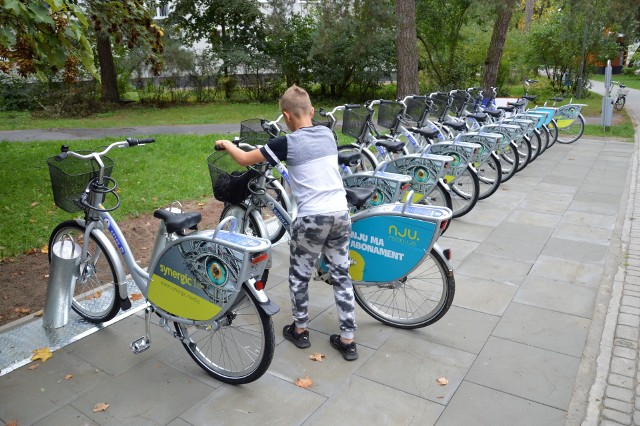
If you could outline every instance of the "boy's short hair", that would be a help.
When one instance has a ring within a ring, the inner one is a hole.
[[[281,111],[286,111],[296,117],[302,117],[311,114],[312,106],[308,93],[302,88],[296,85],[293,85],[286,90],[280,99],[279,106]]]

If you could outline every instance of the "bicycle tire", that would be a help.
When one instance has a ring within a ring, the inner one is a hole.
[[[439,180],[433,190],[419,200],[417,204],[422,204],[435,206],[446,207],[453,211],[453,204],[451,195],[449,190],[441,180]],[[444,234],[451,224],[451,220],[447,222],[447,223],[443,233]]]
[[[501,177],[501,184],[507,181],[510,179],[517,173],[519,165],[519,157],[516,144],[512,141],[500,154],[498,157],[501,165],[502,176]]]
[[[261,211],[261,215],[263,216],[268,233],[268,238],[273,245],[283,238],[287,231],[283,224],[271,210],[267,208],[263,208]],[[267,191],[285,211],[289,211],[289,206],[286,205],[284,197],[282,193],[283,189],[273,186],[266,189]]]
[[[86,320],[92,323],[100,323],[108,321],[115,317],[120,309],[118,293],[118,276],[114,267],[115,263],[100,240],[91,233],[88,248],[89,256],[86,263],[79,264],[78,275],[74,289],[71,306],[76,313]],[[57,225],[50,237],[48,245],[48,255],[50,263],[54,244],[65,234],[70,235],[74,242],[82,247],[86,227],[74,220],[68,220]]]
[[[615,110],[619,111],[623,109],[626,102],[626,98],[624,97],[617,97],[613,105]]]
[[[544,153],[548,148],[549,146],[550,137],[549,132],[546,126],[542,125],[540,132],[539,130],[541,141],[541,150],[540,154]]]
[[[482,200],[487,198],[494,194],[498,189],[501,183],[502,171],[500,162],[496,156],[492,154],[487,162],[478,166],[476,170],[478,177],[480,188],[478,200]]]
[[[519,160],[518,165],[518,172],[524,169],[531,161],[532,154],[532,150],[531,145],[528,139],[523,138],[518,142],[516,143]]]
[[[373,318],[384,324],[403,329],[414,329],[424,327],[434,323],[444,316],[452,304],[455,292],[455,281],[453,274],[449,274],[444,260],[438,251],[432,248],[430,252],[423,260],[420,265],[406,276],[396,282],[364,285],[354,284],[354,295],[359,306]]]
[[[536,160],[541,153],[541,143],[542,143],[540,135],[536,130],[538,130],[537,129],[533,131],[532,136],[529,140],[531,148],[531,157],[529,161],[530,162],[532,162]]]
[[[558,135],[557,142],[564,144],[570,144],[575,142],[583,135],[585,123],[582,114],[579,114],[573,121],[571,124],[563,128],[558,127]]]
[[[455,181],[449,184],[451,191],[453,218],[457,218],[465,215],[471,211],[478,201],[480,189],[478,176],[471,166],[467,166],[467,168],[457,177]]]
[[[177,335],[185,349],[196,363],[211,376],[223,382],[231,384],[243,384],[253,382],[262,376],[270,366],[275,350],[275,336],[272,319],[259,305],[250,291],[243,285],[233,305],[217,324],[219,327],[213,327],[209,324],[199,325],[188,325],[176,322],[174,323]]]
[[[227,217],[232,216],[236,217],[237,223],[236,231],[246,235],[263,238],[268,238],[268,235],[262,235],[261,229],[256,220],[252,215],[248,213],[248,209],[246,205],[242,204],[226,204],[221,212],[220,221],[221,221]]]
[[[361,172],[366,171],[373,171],[377,167],[378,163],[373,153],[367,149],[353,144],[347,144],[338,146],[338,152],[360,152],[360,159],[359,163],[355,166],[349,168],[350,172],[346,172],[341,165],[340,167],[340,172],[342,177],[347,175]]]
[[[549,132],[549,144],[548,148],[552,147],[556,142],[558,137],[558,130],[556,122],[552,119],[549,123],[547,127],[547,128]]]

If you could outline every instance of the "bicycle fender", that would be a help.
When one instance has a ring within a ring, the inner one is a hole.
[[[113,265],[116,272],[117,278],[118,297],[122,310],[126,310],[131,307],[131,303],[128,297],[128,288],[123,264],[118,252],[113,245],[113,244],[102,230],[93,228],[92,233],[96,239],[100,241],[107,251],[109,256],[113,262]],[[84,219],[76,219],[76,222],[82,227],[86,226]]]
[[[442,246],[437,242],[435,242],[432,248],[432,250],[434,250],[440,255],[446,266],[449,274],[451,276],[453,276],[453,265],[447,258],[444,253],[444,250]]]
[[[247,282],[246,281],[245,285],[256,299],[258,305],[267,315],[272,316],[280,311],[280,307],[274,302],[270,300],[264,290],[257,290],[253,284],[256,280],[252,279]]]
[[[264,221],[259,211],[254,209],[249,213],[254,219],[259,228],[259,233],[258,237],[268,239],[269,234]],[[266,268],[271,269],[272,259],[270,255],[268,261]]]

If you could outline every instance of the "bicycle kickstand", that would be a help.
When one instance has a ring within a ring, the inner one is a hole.
[[[150,318],[151,310],[148,306],[145,310],[145,336],[141,337],[133,342],[132,342],[130,346],[134,354],[138,354],[145,351],[150,348],[151,344],[150,333]]]

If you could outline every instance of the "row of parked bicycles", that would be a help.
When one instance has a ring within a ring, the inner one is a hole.
[[[54,228],[49,241],[50,275],[54,281],[68,281],[72,309],[88,322],[102,323],[131,307],[130,284],[139,290],[145,299],[145,334],[130,345],[135,354],[150,348],[152,317],[157,317],[159,327],[180,341],[193,360],[211,376],[231,384],[254,382],[267,371],[276,349],[272,318],[279,310],[265,292],[271,261],[271,245],[284,237],[296,215],[296,206],[288,189],[286,165],[273,168],[267,163],[241,168],[224,152],[214,151],[207,159],[215,197],[225,202],[219,225],[213,230],[198,230],[201,214],[182,211],[178,204],[153,212],[160,222],[148,267],[139,266],[111,212],[120,206],[116,182],[111,176],[114,163],[107,155],[112,149],[139,146],[155,141],[151,139],[117,141],[98,152],[74,152],[64,146],[61,153],[48,159],[55,204],[69,213],[84,212],[84,218],[65,221]],[[453,302],[455,282],[450,250],[437,243],[453,219],[469,213],[478,201],[486,198],[555,143],[572,143],[581,136],[584,124],[579,104],[533,108],[527,106],[534,98],[528,95],[508,106],[496,107],[494,97],[486,99],[477,88],[393,100],[375,100],[362,105],[342,105],[316,114],[315,122],[333,129],[339,153],[338,158],[352,214],[351,273],[357,302],[365,312],[384,324],[405,329],[424,327],[444,317]],[[242,122],[238,146],[249,151],[288,131],[277,120],[252,119]],[[319,258],[317,279],[330,281],[324,263]],[[66,255],[74,259],[72,269],[57,260]]]

